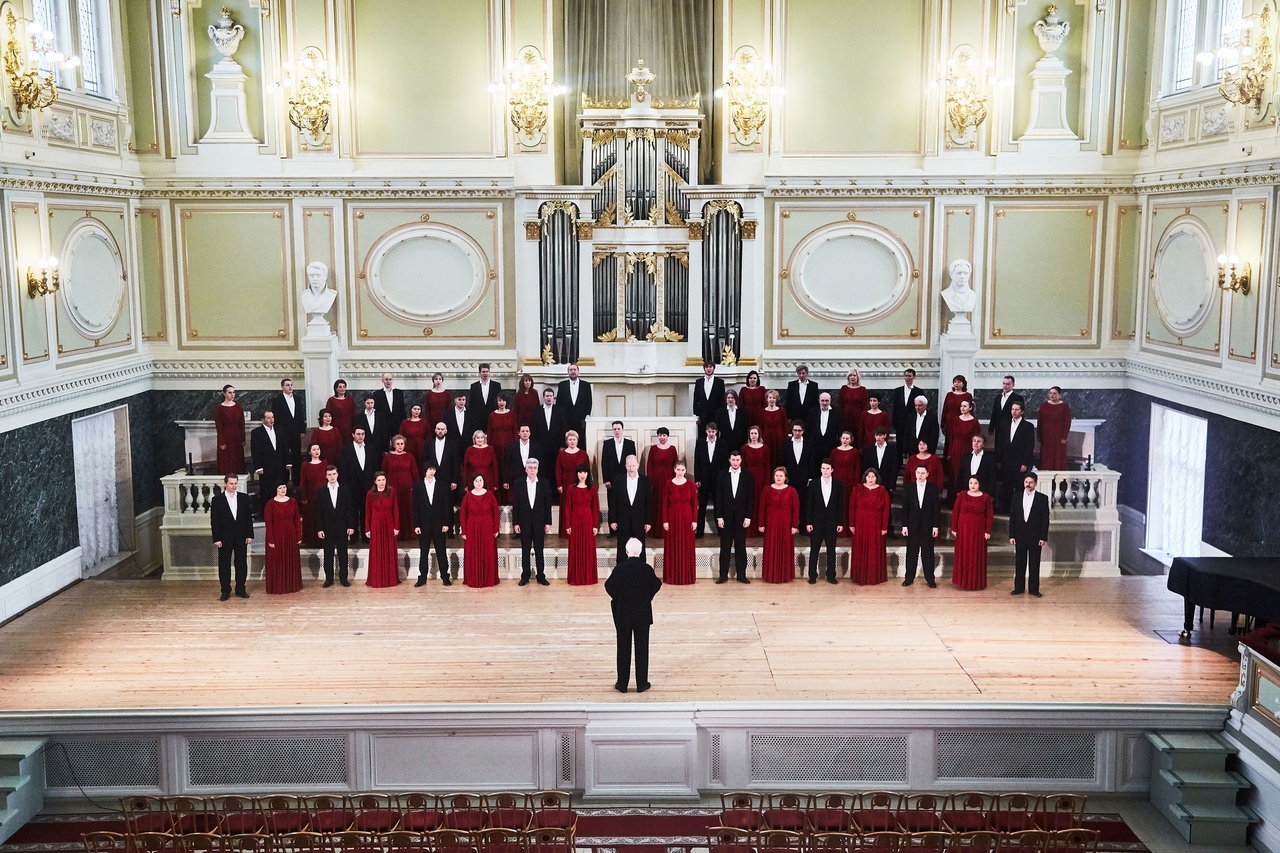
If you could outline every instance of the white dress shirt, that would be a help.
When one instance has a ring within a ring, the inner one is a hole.
[[[921,508],[923,505],[923,499],[927,482],[923,483],[917,482],[917,490],[918,504]]]
[[[237,518],[238,504],[238,495],[232,493],[224,492],[228,505],[233,520]]]
[[[737,406],[726,407],[726,413],[730,429],[734,429],[736,424]]]
[[[338,484],[334,483],[327,486],[331,501],[332,506],[336,509],[337,505],[337,500]]]
[[[387,401],[389,411],[394,409],[394,389],[384,388],[384,394]]]
[[[429,502],[434,503],[434,490],[436,483],[435,479],[430,479],[424,478],[424,485]]]
[[[369,428],[369,432],[372,433],[375,428],[375,410],[369,410],[364,413]]]
[[[825,410],[820,410],[819,432],[826,435],[829,418],[831,412],[830,408]]]
[[[356,444],[354,442],[352,446],[360,466],[363,470],[366,464],[366,446],[363,444]]]
[[[714,376],[710,377],[704,377],[704,395],[710,402],[714,381]]]
[[[263,427],[270,440],[273,449],[277,447],[276,437],[275,435],[274,428],[264,425]]]
[[[489,381],[481,381],[479,384],[482,400],[488,403],[489,393]]]
[[[1023,499],[1023,511],[1024,521],[1029,521],[1029,519],[1035,495],[1034,491],[1028,494],[1024,490]]]
[[[526,489],[528,497],[529,505],[531,508],[535,506],[536,500],[537,479],[526,480]]]
[[[620,463],[624,461],[623,456],[625,439],[620,439],[615,437],[613,440],[614,446],[614,450],[616,458]]]
[[[638,476],[630,476],[629,474],[627,481],[628,500],[634,505],[638,487]]]
[[[821,478],[820,482],[823,498],[824,505],[830,503],[832,482],[831,478]]]
[[[803,452],[803,439],[798,440],[794,439],[792,441],[792,449],[795,460],[798,462],[802,460]]]
[[[1011,442],[1012,441],[1022,421],[1022,418],[1011,420],[1009,436]]]
[[[520,441],[518,442],[522,468],[527,464],[530,457],[531,449],[531,442]]]
[[[455,419],[460,435],[464,435],[465,429],[465,424],[466,416],[465,409],[459,410],[455,408]]]
[[[803,404],[806,397],[808,380],[797,380],[798,393],[797,394],[800,404]]]
[[[736,496],[741,470],[740,468],[738,469],[730,469],[729,473],[731,482],[731,495]]]
[[[569,393],[571,400],[571,402],[576,403],[578,392],[578,380],[572,378],[569,382]]]
[[[282,394],[285,402],[291,415],[292,416],[296,415],[295,402],[294,396],[291,394]]]
[[[927,416],[927,411],[924,413],[917,413],[915,423],[915,435],[919,436],[922,431],[923,422]]]
[[[983,456],[983,452],[978,452],[971,455],[970,472],[972,477],[978,474]]]

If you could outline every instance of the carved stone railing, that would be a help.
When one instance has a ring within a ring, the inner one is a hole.
[[[1076,510],[1107,510],[1116,511],[1118,482],[1121,473],[1095,464],[1091,470],[1071,471],[1037,471],[1038,479],[1037,490],[1049,496],[1052,512]]]
[[[187,475],[184,470],[180,470],[161,479],[164,495],[164,526],[194,526],[207,527],[209,523],[209,513],[212,500],[224,490],[222,475],[212,474]]]

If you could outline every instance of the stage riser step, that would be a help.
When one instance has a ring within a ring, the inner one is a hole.
[[[43,809],[44,798],[43,748],[46,741],[42,739],[9,739],[0,741],[0,845],[6,841],[29,820]]]
[[[1184,771],[1225,771],[1227,759],[1238,751],[1211,733],[1203,732],[1148,732],[1147,736],[1153,747],[1154,769],[1159,770]]]
[[[1152,745],[1150,801],[1170,822],[1189,843],[1198,845],[1237,846],[1246,844],[1249,825],[1258,819],[1252,811],[1236,806],[1238,791],[1250,785],[1243,777],[1226,769],[1226,761],[1238,751],[1223,741],[1215,732],[1186,732],[1147,732],[1147,738]]]

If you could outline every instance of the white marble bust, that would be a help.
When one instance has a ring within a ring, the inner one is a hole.
[[[941,291],[941,296],[958,321],[969,322],[968,314],[976,308],[976,292],[970,287],[972,271],[971,263],[964,259],[955,259],[948,266],[950,286]]]
[[[337,290],[327,287],[329,269],[325,263],[317,261],[308,264],[306,268],[307,285],[302,292],[301,300],[303,308],[308,317],[308,325],[328,326],[325,315],[333,305],[337,295]]]

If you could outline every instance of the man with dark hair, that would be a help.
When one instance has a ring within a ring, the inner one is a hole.
[[[707,507],[716,488],[720,472],[728,467],[729,450],[724,441],[720,440],[717,426],[714,422],[706,424],[703,436],[695,443],[695,462],[694,466],[695,482],[698,494],[698,507],[696,538],[704,537]]]
[[[651,686],[648,677],[648,644],[650,627],[652,623],[652,600],[663,584],[653,569],[642,559],[643,545],[639,540],[633,538],[624,543],[626,558],[621,560],[605,582],[605,590],[611,599],[611,608],[617,636],[617,676],[614,687],[620,692],[627,692],[631,669],[631,655],[633,639],[635,650],[635,667],[637,692],[646,692]]]
[[[224,478],[224,490],[213,498],[210,509],[212,540],[218,554],[218,567],[222,601],[227,601],[232,595],[232,567],[234,562],[235,576],[235,596],[246,599],[250,597],[245,587],[247,579],[247,550],[254,537],[254,531],[249,500],[244,496],[238,494],[238,475],[228,473]]]
[[[1034,463],[1035,429],[1023,416],[1023,403],[1015,401],[1009,405],[1010,420],[1001,427],[996,436],[1004,438],[999,455],[1003,484],[996,507],[999,512],[1009,512],[1012,498],[1019,491],[1026,473],[1031,472]]]
[[[833,467],[830,458],[824,458],[820,464],[820,476],[811,483],[809,491],[808,521],[805,528],[810,536],[809,569],[809,584],[816,584],[819,553],[824,543],[826,547],[826,581],[831,584],[837,583],[836,574],[835,548],[847,516],[845,505],[843,484],[832,477]]]
[[[481,428],[477,423],[477,413],[471,409],[468,400],[468,394],[457,391],[454,395],[454,407],[445,414],[444,419],[448,436],[454,440],[460,449],[460,454],[465,452],[465,448],[472,446],[472,437],[475,430]]]
[[[865,472],[869,467],[878,471],[878,483],[892,494],[896,487],[899,472],[900,460],[897,451],[887,445],[888,428],[882,425],[875,428],[874,434],[875,442],[862,451],[861,470]]]
[[[1013,403],[1020,403],[1025,411],[1025,402],[1024,397],[1014,390],[1015,380],[1012,375],[1005,375],[1002,380],[1001,394],[993,400],[987,430],[989,435],[994,436],[996,442],[995,449],[998,454],[1002,452],[1006,430],[1000,428],[1007,425],[1012,416],[1011,407]]]
[[[357,524],[356,531],[358,538],[369,541],[364,534],[365,526],[365,499],[374,482],[379,456],[366,444],[364,428],[356,426],[353,431],[353,443],[344,447],[339,466],[341,482],[352,489],[351,495]]]
[[[543,460],[539,456],[537,445],[532,440],[531,426],[527,425],[520,425],[517,430],[517,439],[509,444],[507,448],[505,459],[500,460],[503,489],[510,490],[512,484],[519,482],[524,475],[526,465],[530,459],[537,459],[540,463],[540,468]],[[545,464],[554,466],[554,458]]]
[[[575,363],[570,363],[567,368],[568,378],[559,382],[557,397],[565,415],[567,428],[578,432],[583,443],[586,439],[585,430],[585,421],[592,413],[593,404],[591,383],[579,378],[579,366]]]
[[[808,485],[816,468],[815,458],[816,452],[813,441],[806,438],[803,422],[797,420],[791,423],[791,438],[783,440],[775,466],[781,466],[786,469],[788,484],[796,490],[799,500],[802,526],[807,524]]]
[[[936,587],[935,570],[934,541],[938,535],[939,513],[939,496],[937,487],[928,480],[928,470],[923,466],[916,466],[912,472],[911,482],[904,486],[901,532],[907,545],[905,578],[902,585],[909,586],[914,582],[918,562],[922,562],[925,581],[930,588]]]
[[[809,370],[806,364],[801,364],[796,367],[797,379],[789,382],[786,393],[785,410],[789,421],[799,421],[803,423],[807,420],[809,413],[818,408],[818,397],[821,391],[817,383],[809,380]]]
[[[694,383],[693,398],[693,413],[697,420],[699,430],[704,429],[707,424],[714,422],[717,414],[725,398],[725,386],[723,380],[715,376],[715,365],[711,362],[705,362],[703,366],[704,375],[702,379]]]
[[[613,481],[625,470],[625,461],[628,456],[638,455],[635,443],[632,439],[624,437],[624,423],[620,420],[614,420],[611,425],[611,437],[604,440],[599,455],[599,462],[602,482],[606,485],[606,491],[611,490]]]
[[[543,404],[530,415],[531,438],[538,450],[538,458],[547,462],[540,470],[540,475],[544,480],[554,478],[554,462],[559,450],[565,446],[565,436],[567,428],[563,411],[556,403],[554,390],[547,388],[542,391]]]
[[[382,387],[373,393],[377,410],[384,419],[387,440],[399,428],[399,424],[406,418],[406,411],[403,391],[393,387],[393,377],[391,373],[383,373],[381,379]],[[387,449],[377,444],[373,444],[381,453]],[[373,436],[366,436],[367,440],[373,441]]]
[[[274,413],[269,410],[263,413],[261,425],[253,430],[250,437],[250,443],[254,469],[257,478],[260,497],[265,507],[265,501],[276,494],[276,485],[289,482],[290,467],[286,446],[286,437],[278,433],[274,424]]]
[[[1038,598],[1042,596],[1039,590],[1039,573],[1042,550],[1048,538],[1050,515],[1048,497],[1036,490],[1038,478],[1034,471],[1028,471],[1023,479],[1023,491],[1019,500],[1010,508],[1009,523],[1010,544],[1015,545],[1015,580],[1012,595],[1022,595],[1025,589],[1030,595]]]
[[[478,367],[479,379],[471,384],[467,398],[467,408],[475,417],[484,419],[485,423],[480,423],[475,427],[482,430],[487,424],[488,414],[497,409],[497,400],[502,391],[500,383],[490,379],[491,369],[489,363],[480,363]]]
[[[390,430],[394,428],[390,426],[391,415],[379,410],[376,396],[368,396],[363,401],[364,409],[353,418],[353,429],[360,428],[364,430],[366,444],[374,455],[374,469],[379,467],[382,454],[387,451],[391,434]]]
[[[895,388],[893,392],[890,411],[900,459],[905,460],[907,456],[915,453],[916,443],[912,440],[911,423],[914,418],[914,398],[920,394],[919,390],[915,385],[916,372],[911,368],[905,368],[903,374],[904,384]]]
[[[717,413],[716,423],[720,437],[730,451],[738,450],[747,442],[750,425],[748,417],[744,410],[738,406],[738,397],[736,392],[732,390],[727,390],[724,397],[725,406]]]
[[[318,489],[314,497],[316,533],[322,544],[325,579],[324,588],[332,587],[334,580],[334,560],[336,555],[339,571],[338,577],[342,587],[350,586],[348,574],[348,545],[351,537],[356,531],[356,511],[352,485],[340,483],[338,467],[329,464],[325,470],[326,484]]]
[[[415,586],[420,587],[426,585],[430,552],[434,548],[439,576],[444,586],[451,586],[450,569],[446,547],[446,536],[451,528],[453,519],[452,496],[447,484],[438,479],[438,470],[436,464],[428,463],[425,468],[423,478],[414,484],[412,493],[415,533],[419,538],[420,551],[419,576]]]
[[[720,551],[718,584],[727,582],[731,552],[735,563],[735,578],[739,583],[750,584],[746,574],[747,557],[746,550],[746,536],[755,512],[754,503],[755,494],[753,474],[741,467],[741,451],[733,450],[728,453],[728,469],[719,473],[716,483],[715,518],[720,537]]]
[[[292,480],[296,484],[300,476],[301,459],[306,455],[301,453],[301,444],[306,432],[307,418],[301,402],[294,394],[292,380],[287,378],[280,381],[280,393],[273,397],[270,407],[275,417],[276,428],[287,455],[286,463],[292,466]]]

